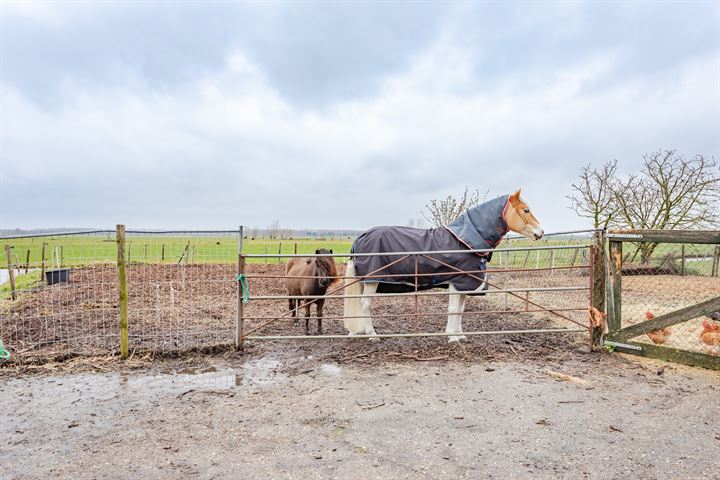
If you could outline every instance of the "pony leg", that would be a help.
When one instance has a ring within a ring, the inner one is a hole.
[[[317,318],[318,316],[317,324],[317,330],[318,334],[322,334],[323,332],[322,323],[324,300],[318,300],[317,305]]]
[[[293,319],[293,324],[297,326],[299,322],[296,307],[296,300],[294,299],[290,299],[288,300],[289,304],[289,309],[291,312],[291,316]]]
[[[465,303],[467,296],[464,294],[456,293],[457,291],[451,283],[449,289],[450,293],[449,297],[448,314],[448,321],[446,327],[446,333],[462,333],[462,312],[464,311]],[[449,342],[457,342],[466,339],[465,335],[449,336]]]
[[[309,302],[304,308],[305,312],[305,336],[309,335],[309,319],[310,315],[311,305]]]

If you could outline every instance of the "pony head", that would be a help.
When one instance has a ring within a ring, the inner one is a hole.
[[[520,197],[521,190],[519,189],[509,197],[508,204],[504,213],[504,218],[510,230],[533,240],[538,240],[543,237],[544,232],[539,222],[535,217],[526,201]]]
[[[327,288],[337,275],[336,265],[333,257],[328,256],[326,257],[315,257],[315,276],[319,277],[318,282],[319,286],[324,289]],[[316,250],[316,255],[332,255],[334,250],[321,248]]]

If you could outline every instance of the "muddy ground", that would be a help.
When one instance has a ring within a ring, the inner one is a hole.
[[[283,344],[283,349],[251,348],[244,356],[229,352],[161,361],[135,358],[128,364],[101,358],[71,362],[0,369],[3,412],[0,428],[0,479],[191,478],[214,479],[246,478],[603,478],[719,478],[720,424],[717,408],[720,395],[720,373],[606,353],[579,353],[582,338],[562,345],[546,340],[545,347],[498,342],[481,347],[484,340],[475,338],[461,345],[438,344],[430,353],[416,340],[372,342],[356,339],[358,354],[318,349],[314,344]]]

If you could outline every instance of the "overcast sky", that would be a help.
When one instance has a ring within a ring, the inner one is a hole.
[[[235,228],[238,224],[266,226],[276,218],[284,227],[353,228],[409,223],[430,199],[461,192],[466,185],[497,196],[521,188],[547,232],[588,226],[569,209],[566,196],[582,165],[617,158],[623,171],[637,168],[643,153],[663,148],[720,158],[720,11],[719,2],[482,2],[478,3],[298,2],[11,2],[1,0],[0,228],[71,227],[186,228]]]

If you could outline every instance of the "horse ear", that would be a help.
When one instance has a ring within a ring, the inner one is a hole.
[[[522,189],[518,189],[516,192],[510,195],[510,199],[512,203],[515,203],[519,201],[520,200],[521,190]]]

